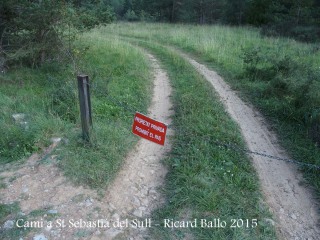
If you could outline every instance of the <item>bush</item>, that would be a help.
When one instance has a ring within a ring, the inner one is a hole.
[[[0,163],[4,163],[12,161],[24,156],[29,153],[32,153],[35,149],[35,135],[31,129],[24,129],[23,127],[15,125],[7,124],[3,123],[0,124],[1,139],[0,137]]]
[[[263,47],[265,48],[259,48],[254,47],[247,49],[243,49],[243,53],[242,57],[244,64],[244,75],[251,80],[255,80],[266,81],[274,80],[278,76],[286,78],[296,71],[299,66],[293,59],[287,56],[278,57],[278,52],[274,49]]]
[[[260,93],[255,93],[255,95],[263,98],[258,100],[268,108],[272,108],[275,115],[287,121],[293,121],[304,125],[308,129],[309,135],[314,141],[320,143],[320,74],[313,69],[311,64],[303,62],[299,62],[288,55],[279,56],[280,49],[276,47],[272,48],[263,47],[259,48],[253,48],[243,49],[243,53],[242,58],[244,63],[244,67],[242,77],[250,81],[263,82],[267,83]]]

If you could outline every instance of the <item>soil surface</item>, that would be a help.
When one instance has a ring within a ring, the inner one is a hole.
[[[54,239],[58,240],[65,239],[89,239],[93,240],[100,239],[143,239],[147,237],[150,224],[149,217],[151,212],[165,202],[161,192],[167,170],[161,161],[170,150],[170,136],[174,133],[168,130],[165,146],[161,146],[143,139],[140,139],[135,147],[127,156],[121,169],[112,183],[105,193],[99,194],[94,190],[73,186],[63,175],[56,163],[57,155],[52,155],[52,150],[58,146],[59,139],[55,142],[42,154],[34,154],[22,165],[14,169],[7,169],[0,174],[0,178],[4,177],[8,188],[0,189],[0,203],[7,204],[19,201],[21,209],[21,218],[35,210],[42,210],[33,220],[44,224],[34,228],[25,239]],[[148,116],[167,124],[171,124],[172,106],[170,100],[171,89],[167,75],[160,67],[158,62],[152,55],[147,54],[154,70],[154,83],[152,103],[148,110]],[[53,222],[52,227],[49,223],[50,218]]]
[[[295,166],[289,163],[269,159],[261,156],[253,155],[252,158],[254,166],[259,176],[263,192],[271,211],[275,218],[277,232],[280,239],[311,239],[320,239],[319,216],[317,212],[319,208],[310,191],[302,185],[303,178]],[[213,86],[231,117],[236,121],[240,128],[249,150],[287,159],[289,158],[285,151],[279,146],[277,138],[274,132],[267,128],[267,125],[261,114],[252,107],[243,102],[236,94],[223,80],[216,72],[209,70],[206,66],[195,61],[185,54],[180,53],[183,57],[195,67],[199,73],[203,75]]]

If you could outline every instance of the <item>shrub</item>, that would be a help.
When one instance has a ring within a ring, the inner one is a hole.
[[[35,135],[31,129],[25,129],[22,127],[17,125],[9,124],[2,122],[0,125],[1,138],[0,139],[0,163],[4,163],[12,161],[17,159],[25,155],[34,151],[35,149]]]
[[[294,121],[304,125],[308,129],[309,135],[316,142],[320,143],[320,80],[319,78],[320,74],[315,71],[310,63],[299,62],[288,55],[279,56],[280,48],[272,48],[262,47],[254,48],[243,49],[242,58],[244,63],[244,67],[242,77],[250,81],[263,82],[267,83],[260,93],[255,93],[256,96],[262,96],[260,103],[265,104],[265,107],[273,109],[272,113],[287,121]]]
[[[288,56],[279,57],[277,53],[277,49],[254,47],[253,48],[245,49],[244,48],[242,57],[244,64],[244,75],[251,80],[255,80],[268,81],[272,80],[276,78],[276,76],[287,77],[299,67],[297,63]]]

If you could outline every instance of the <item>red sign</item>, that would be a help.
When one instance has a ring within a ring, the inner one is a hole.
[[[132,131],[134,134],[153,142],[158,143],[156,144],[164,145],[167,128],[167,125],[158,121],[152,119],[148,117],[137,112],[135,115],[133,124],[132,129]]]

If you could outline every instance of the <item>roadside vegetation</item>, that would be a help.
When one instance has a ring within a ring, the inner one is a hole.
[[[177,47],[193,55],[220,73],[243,98],[251,102],[264,113],[278,133],[283,146],[288,150],[293,158],[299,161],[313,164],[320,165],[320,104],[319,100],[320,84],[320,50],[318,44],[303,44],[290,39],[262,37],[257,29],[247,28],[216,26],[204,26],[157,24],[139,23],[141,24],[113,24],[106,27],[104,31],[118,34],[125,37],[160,43]],[[318,195],[320,194],[320,185],[319,170],[301,167],[309,184],[313,186]]]
[[[11,164],[22,163],[33,153],[41,150],[49,145],[51,137],[59,137],[63,139],[55,153],[58,157],[57,163],[68,177],[74,181],[74,183],[102,189],[110,182],[119,169],[126,154],[134,145],[137,139],[130,130],[134,114],[125,108],[129,102],[132,108],[145,113],[151,98],[149,91],[151,82],[148,62],[139,49],[132,48],[129,44],[112,39],[106,39],[96,32],[82,35],[75,43],[73,57],[74,61],[44,65],[36,69],[32,69],[25,67],[18,67],[5,74],[0,74],[0,126],[1,130],[0,149],[0,171],[5,171]],[[89,75],[90,81],[93,118],[93,128],[90,144],[81,139],[81,128],[78,105],[76,73],[85,73]],[[0,205],[0,226],[10,217],[10,208],[4,205]],[[18,113],[26,114],[22,122],[15,122],[12,115]],[[1,187],[6,187],[3,179],[1,179]],[[124,106],[116,104],[120,101]]]

